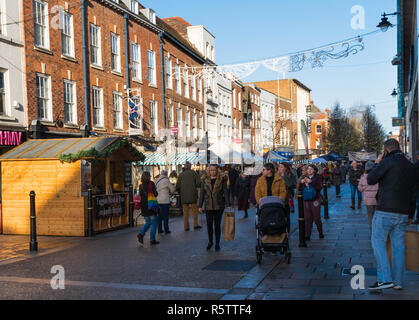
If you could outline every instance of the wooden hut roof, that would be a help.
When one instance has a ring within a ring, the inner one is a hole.
[[[81,151],[94,149],[99,152],[116,142],[120,138],[114,137],[103,137],[101,138],[77,138],[55,139],[38,139],[30,140],[4,154],[5,155],[0,156],[0,161],[9,160],[38,159],[59,159],[59,155],[76,154]]]

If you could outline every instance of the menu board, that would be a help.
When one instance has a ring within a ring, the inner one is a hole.
[[[126,194],[116,194],[112,195],[103,195],[95,197],[95,213],[97,218],[104,218],[112,216],[120,216],[126,214]]]
[[[132,182],[132,168],[131,163],[128,162],[124,164],[124,190],[125,192],[129,192],[129,187]]]

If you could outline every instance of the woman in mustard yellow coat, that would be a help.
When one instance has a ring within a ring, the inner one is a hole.
[[[269,196],[279,196],[285,203],[287,195],[286,185],[284,180],[280,176],[280,175],[275,173],[275,169],[272,163],[268,163],[263,166],[263,171],[262,176],[258,179],[255,190],[255,196],[258,206],[262,197]]]

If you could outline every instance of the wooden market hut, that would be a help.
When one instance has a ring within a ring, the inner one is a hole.
[[[1,173],[1,194],[2,198],[1,225],[3,234],[30,234],[30,206],[29,195],[32,190],[36,193],[36,204],[37,230],[38,235],[71,236],[86,236],[88,227],[87,192],[89,185],[93,187],[93,199],[94,203],[93,220],[93,229],[95,233],[127,226],[129,222],[128,211],[129,202],[128,198],[129,186],[132,180],[131,169],[131,162],[144,160],[144,156],[125,138],[106,137],[102,138],[78,138],[64,139],[30,140],[0,157]]]

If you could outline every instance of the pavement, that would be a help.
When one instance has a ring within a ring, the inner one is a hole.
[[[365,208],[354,210],[349,209],[349,188],[346,184],[342,189],[342,199],[335,199],[334,188],[329,188],[329,220],[323,220],[325,239],[320,240],[315,229],[307,248],[298,248],[298,235],[297,212],[292,214],[291,237],[292,259],[290,264],[286,264],[282,255],[265,254],[261,265],[256,264],[255,254],[256,234],[254,223],[255,209],[249,211],[249,219],[242,219],[243,212],[236,214],[236,236],[233,242],[221,241],[221,252],[206,251],[207,239],[205,218],[200,215],[200,222],[205,228],[183,232],[183,217],[175,217],[170,220],[171,235],[159,235],[160,245],[150,247],[148,233],[145,237],[145,247],[139,246],[136,236],[140,227],[131,228],[98,235],[92,238],[38,237],[39,252],[29,253],[29,237],[0,235],[0,299],[74,299],[93,300],[100,299],[133,300],[168,299],[189,300],[214,299],[229,300],[301,300],[333,299],[352,300],[419,299],[419,273],[407,272],[405,289],[401,291],[387,290],[372,295],[366,290],[353,290],[350,285],[352,277],[341,273],[346,268],[350,268],[354,265],[362,265],[367,271],[365,286],[375,282],[374,272],[375,261],[369,241],[370,234]],[[53,266],[63,266],[65,289],[52,289],[50,280],[56,275]]]

